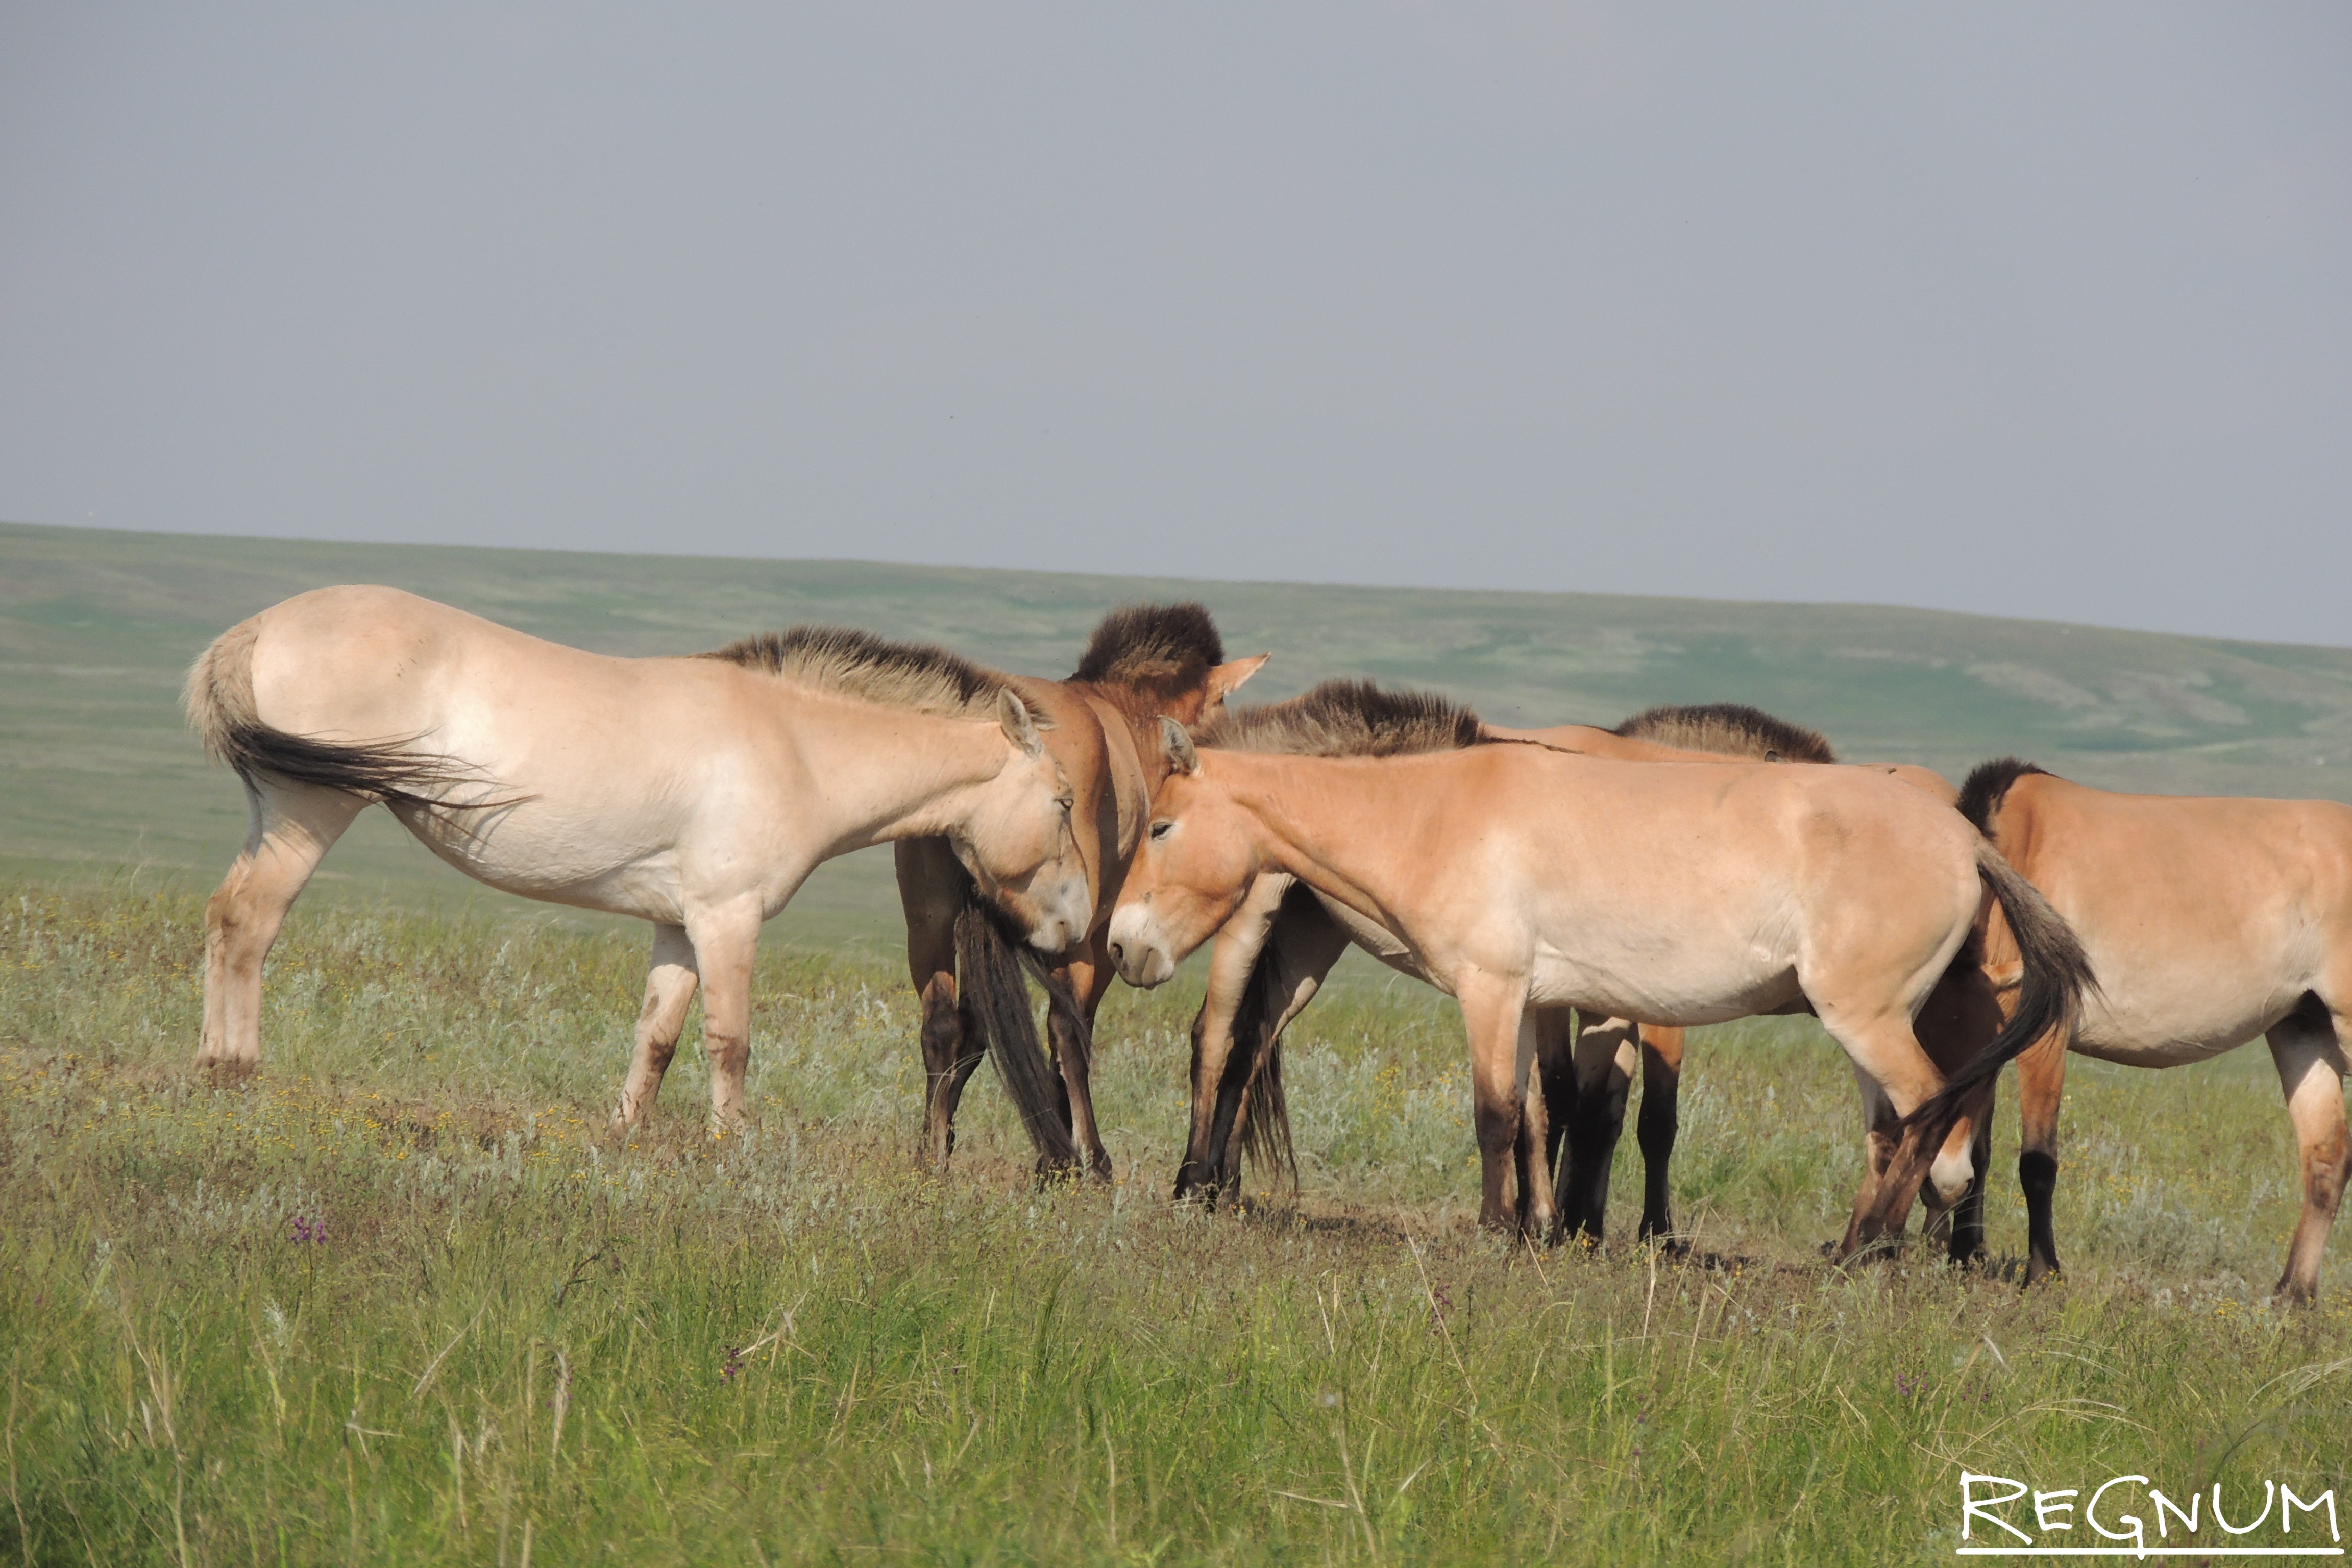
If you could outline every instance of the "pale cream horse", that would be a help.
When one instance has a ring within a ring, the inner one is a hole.
[[[2299,1149],[2304,1208],[2276,1290],[2285,1298],[2308,1300],[2317,1293],[2323,1254],[2352,1164],[2342,1084],[2352,1038],[2352,808],[2334,802],[2154,796],[2111,793],[2069,782],[2012,758],[1980,765],[1963,785],[1959,808],[2075,928],[2101,978],[2071,1030],[2051,1028],[2019,1060],[2022,1142],[2018,1174],[2029,1205],[2029,1285],[2058,1268],[2051,1207],[2056,1181],[2056,1127],[2067,1049],[2125,1065],[2161,1068],[2204,1060],[2266,1036]],[[1987,944],[1987,965],[2005,992],[2016,985],[2019,963],[2010,931],[1995,920]]]
[[[1465,1017],[1483,1175],[1481,1223],[1507,1225],[1513,1160],[1528,1163],[1521,1223],[1539,1235],[1556,1228],[1542,1144],[1522,1150],[1520,1131],[1535,1046],[1532,1008],[1552,1005],[1682,1026],[1807,1006],[1911,1124],[1874,1208],[1848,1236],[1849,1252],[1879,1240],[1886,1211],[1910,1204],[1963,1094],[2042,1031],[2069,1017],[2089,976],[2070,932],[1963,820],[1918,791],[1875,771],[1602,760],[1507,740],[1387,758],[1300,756],[1296,735],[1213,727],[1204,748],[1173,724],[1163,726],[1172,770],[1155,799],[1150,835],[1111,919],[1112,957],[1131,984],[1156,984],[1230,919],[1265,871],[1291,875],[1405,943],[1421,973],[1456,998]],[[2008,910],[2027,957],[2020,1014],[1987,1050],[1947,1081],[1918,1047],[1910,1021],[1959,952],[1989,896]],[[1934,1161],[1933,1180],[1949,1202],[1967,1188],[1966,1145]]]
[[[1057,953],[1085,935],[1096,912],[1071,823],[1072,787],[1014,682],[942,650],[823,627],[760,636],[693,658],[619,658],[576,651],[388,587],[334,587],[298,595],[236,626],[198,657],[184,698],[199,737],[244,779],[251,821],[247,846],[206,908],[205,1005],[198,1064],[247,1071],[258,1064],[261,966],[287,912],[320,860],[363,807],[380,802],[442,859],[489,885],[540,900],[634,916],[655,924],[652,966],[615,1123],[633,1124],[655,1097],[699,984],[715,1119],[721,1127],[740,1119],[749,1048],[750,979],[757,934],[823,859],[891,839],[940,835],[989,901],[1039,950]]]

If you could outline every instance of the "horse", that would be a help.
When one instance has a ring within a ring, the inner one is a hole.
[[[2207,1059],[2266,1037],[2297,1142],[2305,1201],[2275,1293],[2293,1301],[2315,1298],[2324,1250],[2352,1163],[2342,1086],[2352,1034],[2352,808],[2334,802],[2157,796],[2107,792],[2065,780],[2012,757],[1979,765],[1961,786],[1959,810],[2078,931],[2102,982],[2071,1026],[2048,1029],[2018,1059],[2022,1140],[2017,1172],[2029,1206],[2028,1287],[2059,1270],[2052,1212],[2057,1173],[2056,1127],[2068,1050],[2131,1066],[2163,1068]],[[2011,934],[1996,921],[1988,935],[1987,963],[2006,1005],[2012,999],[2019,964]],[[1990,1088],[1968,1114],[1981,1128],[1990,1119]]]
[[[992,1054],[1038,1150],[1042,1172],[1082,1167],[1098,1182],[1113,1175],[1092,1110],[1089,1074],[1092,1024],[1113,973],[1103,950],[1109,907],[1139,840],[1162,764],[1155,721],[1164,715],[1190,726],[1221,711],[1224,700],[1265,664],[1268,654],[1227,661],[1214,621],[1203,605],[1185,603],[1115,609],[1098,625],[1070,679],[1023,682],[1024,698],[1069,741],[1057,750],[1078,801],[1074,821],[1097,915],[1082,937],[1045,974],[1050,1046],[1059,1081],[1046,1078],[1026,993],[1005,949],[985,945],[991,921],[974,918],[968,875],[948,838],[906,837],[894,845],[897,878],[907,926],[908,968],[920,1009],[919,1043],[925,1064],[927,1156],[932,1169],[944,1173],[954,1147],[954,1117],[966,1084],[983,1056]]]
[[[637,917],[655,926],[649,976],[614,1127],[633,1126],[655,1099],[699,984],[716,1128],[742,1121],[752,959],[758,932],[824,859],[887,840],[942,836],[992,912],[1041,952],[1060,953],[1094,926],[1095,900],[1073,816],[1075,795],[1050,729],[1013,680],[941,649],[822,626],[754,636],[699,656],[620,659],[559,646],[390,587],[341,586],[299,595],[234,626],[208,646],[189,671],[183,701],[197,737],[242,779],[250,823],[244,848],[206,905],[201,1067],[248,1073],[258,1066],[261,966],[292,904],[324,856],[363,808],[380,803],[437,857],[489,886],[546,901]]]
[[[1403,945],[1389,933],[1366,931],[1343,906],[1281,874],[1269,872],[1215,942],[1206,993],[1192,1026],[1192,1109],[1187,1147],[1176,1178],[1174,1198],[1205,1197],[1211,1205],[1237,1193],[1242,1152],[1296,1172],[1282,1079],[1280,1037],[1350,944],[1420,979]],[[1577,1020],[1571,1008],[1537,1008],[1537,1078],[1547,1110],[1547,1154],[1553,1162],[1573,1120],[1580,1134],[1570,1141],[1576,1177],[1560,1169],[1558,1204],[1571,1223],[1597,1234],[1610,1152],[1617,1142],[1637,1047],[1645,1083],[1640,1134],[1650,1178],[1643,1234],[1668,1230],[1664,1178],[1675,1133],[1675,1089],[1682,1058],[1683,1031],[1614,1018]],[[1610,730],[1575,724],[1520,731],[1482,723],[1472,732],[1436,723],[1415,727],[1416,703],[1366,683],[1338,681],[1291,701],[1293,710],[1349,714],[1363,731],[1336,749],[1366,753],[1452,744],[1477,734],[1535,742],[1591,755],[1657,762],[1728,755],[1769,761],[1832,761],[1828,742],[1817,733],[1738,704],[1651,708]],[[1600,1193],[1592,1196],[1589,1150],[1597,1150]]]
[[[1319,711],[1232,714],[1194,738],[1163,721],[1170,771],[1155,797],[1148,839],[1113,910],[1110,954],[1129,984],[1155,985],[1236,913],[1264,871],[1291,875],[1400,942],[1430,981],[1456,998],[1465,1021],[1482,1172],[1481,1225],[1550,1237],[1558,1220],[1542,1142],[1520,1138],[1534,1055],[1534,1007],[1569,1005],[1602,1015],[1688,1025],[1808,1006],[1906,1120],[1901,1156],[1880,1184],[1879,1205],[1848,1234],[1846,1253],[1877,1244],[1895,1196],[1906,1207],[1924,1177],[1952,1201],[1968,1186],[1966,1144],[1957,1163],[1937,1151],[1964,1096],[2042,1030],[2069,1020],[2089,971],[2064,924],[1964,821],[1916,789],[1872,770],[1603,760],[1485,731],[1473,714],[1430,696],[1423,728],[1453,730],[1453,743],[1349,753],[1350,715]],[[1966,942],[1988,898],[2008,910],[2025,960],[2019,1011],[1984,1051],[1947,1079],[1919,1049],[1910,1021]],[[1517,1174],[1517,1213],[1505,1201]]]
[[[1193,1025],[1192,1120],[1173,1195],[1215,1203],[1237,1194],[1242,1153],[1296,1173],[1282,1075],[1280,1037],[1350,943],[1403,972],[1423,979],[1393,935],[1366,932],[1344,907],[1283,875],[1268,874],[1216,938],[1205,995]],[[1646,1176],[1640,1238],[1674,1244],[1668,1174],[1675,1134],[1685,1030],[1621,1018],[1576,1017],[1570,1008],[1536,1008],[1536,1063],[1527,1125],[1542,1127],[1546,1156],[1556,1174],[1555,1205],[1568,1229],[1595,1243],[1601,1237],[1611,1168],[1637,1061],[1643,1084],[1638,1134]],[[1835,752],[1821,733],[1742,704],[1650,707],[1611,730],[1573,724],[1532,731],[1482,725],[1485,735],[1532,741],[1590,755],[1630,760],[1835,763]],[[1999,1028],[1976,965],[1958,962],[1938,981],[1914,1029],[1938,1070],[1954,1071]],[[1886,1103],[1864,1079],[1864,1121],[1870,1173],[1863,1190],[1865,1201],[1895,1145]],[[1980,1181],[1957,1211],[1942,1211],[1956,1258],[1982,1250]],[[1347,702],[1377,725],[1391,696],[1369,686],[1337,683],[1300,702]],[[1928,770],[1906,764],[1866,764],[1913,784],[1948,804],[1957,797],[1949,784]],[[1465,737],[1432,726],[1420,738],[1444,746]]]

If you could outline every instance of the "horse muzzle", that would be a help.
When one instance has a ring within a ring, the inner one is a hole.
[[[1084,941],[1091,921],[1094,904],[1082,878],[1073,878],[1055,891],[1054,896],[1039,900],[1035,919],[1029,923],[1027,942],[1034,950],[1050,957],[1068,953]]]
[[[1109,954],[1118,972],[1129,984],[1143,988],[1157,986],[1172,977],[1176,964],[1167,949],[1152,938],[1148,920],[1138,909],[1122,909],[1114,913],[1108,931]]]

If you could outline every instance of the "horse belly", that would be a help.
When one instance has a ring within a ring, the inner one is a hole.
[[[2137,994],[2120,989],[2086,998],[2073,1046],[2078,1053],[2125,1065],[2157,1068],[2192,1064],[2229,1051],[2258,1037],[2293,1008],[2301,992],[2229,996],[2211,994]]]
[[[1663,1026],[1685,1026],[1718,1023],[1776,1011],[1801,999],[1801,992],[1793,967],[1695,952],[1685,945],[1672,952],[1606,953],[1589,951],[1571,955],[1550,949],[1538,953],[1531,976],[1530,1001],[1540,1005],[1573,1005],[1581,1010]]]
[[[647,834],[638,842],[609,831],[578,832],[527,803],[487,826],[460,815],[400,812],[404,826],[441,859],[487,885],[524,897],[674,924],[682,919],[678,859],[674,843]]]

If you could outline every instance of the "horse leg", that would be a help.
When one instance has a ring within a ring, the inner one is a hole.
[[[908,931],[908,962],[920,1012],[919,1040],[925,1062],[927,1158],[935,1173],[945,1173],[954,1145],[954,1114],[965,1086],[983,1054],[966,1044],[972,1037],[960,1005],[954,934],[955,917],[963,895],[963,872],[944,838],[901,839],[894,845],[894,860]]]
[[[1899,1140],[1899,1118],[1883,1089],[1858,1064],[1853,1068],[1862,1104],[1865,1170],[1855,1198],[1846,1235],[1837,1249],[1840,1256],[1851,1255],[1862,1246],[1862,1237]]]
[[[1643,1025],[1640,1029],[1643,1089],[1636,1137],[1644,1161],[1644,1208],[1638,1238],[1679,1247],[1671,1216],[1669,1172],[1678,1124],[1678,1095],[1685,1045],[1683,1028]]]
[[[674,1056],[690,1003],[698,984],[694,950],[682,926],[659,926],[655,934],[646,986],[637,1025],[632,1062],[613,1121],[614,1131],[622,1131],[634,1127],[656,1099],[665,1074]]]
[[[1914,1035],[1932,1064],[1948,1079],[1997,1036],[2004,1020],[1997,992],[1979,962],[1966,958],[1955,962],[1938,981],[1913,1022]],[[1990,1160],[1994,1087],[1989,1083],[1981,1096],[1972,1097],[1952,1136],[1966,1142],[1971,1174],[1966,1193],[1948,1209],[1930,1197],[1928,1235],[1945,1237],[1949,1261],[1963,1264],[1978,1261],[1985,1253],[1984,1201]],[[1948,1140],[1947,1157],[1957,1160],[1958,1149]]]
[[[2304,1188],[2304,1208],[2275,1293],[2291,1300],[2309,1303],[2317,1294],[2324,1250],[2352,1164],[2352,1140],[2348,1140],[2343,1094],[2345,1030],[2352,1018],[2339,1013],[2329,1018],[2308,1001],[2271,1030],[2268,1037],[2298,1145]]]
[[[1187,1142],[1175,1180],[1172,1201],[1203,1197],[1212,1204],[1230,1194],[1224,1190],[1229,1174],[1237,1184],[1238,1164],[1228,1165],[1225,1155],[1229,1142],[1236,1142],[1244,1087],[1254,1065],[1237,1053],[1237,1027],[1252,1004],[1257,962],[1273,934],[1290,879],[1270,875],[1255,883],[1235,913],[1213,938],[1204,995],[1191,1029],[1191,1102]]]
[[[1569,1158],[1559,1196],[1564,1223],[1580,1238],[1597,1247],[1604,1238],[1605,1207],[1615,1147],[1622,1134],[1627,1101],[1638,1058],[1638,1025],[1618,1018],[1597,1020],[1581,1015],[1574,1048],[1576,1111],[1567,1140]]]
[[[247,842],[205,909],[205,1013],[195,1066],[245,1074],[257,1068],[260,1057],[259,1021],[263,964],[288,912],[319,863],[368,802],[355,795],[318,786],[297,786],[265,781],[246,784],[249,822]]]
[[[1307,887],[1291,887],[1285,894],[1267,930],[1249,983],[1254,991],[1230,1019],[1229,1047],[1235,1053],[1220,1083],[1215,1121],[1212,1124],[1212,1147],[1216,1151],[1215,1183],[1219,1196],[1229,1201],[1239,1196],[1243,1154],[1251,1142],[1262,1151],[1286,1147],[1288,1130],[1255,1127],[1259,1116],[1286,1119],[1286,1107],[1269,1076],[1277,1073],[1283,1033],[1311,1001],[1332,967],[1346,952],[1350,939]]]
[[[1546,1184],[1553,1188],[1555,1212],[1565,1217],[1567,1206],[1559,1189],[1559,1153],[1577,1106],[1573,1053],[1577,1023],[1572,1006],[1547,1005],[1528,1008],[1534,1037],[1534,1061],[1525,1098],[1516,1165],[1520,1218],[1523,1229],[1533,1222],[1533,1195],[1536,1186]],[[1557,1242],[1557,1237],[1547,1237],[1547,1244]]]
[[[1048,1008],[1048,1030],[1054,1056],[1061,1075],[1071,1131],[1089,1179],[1107,1185],[1114,1180],[1111,1162],[1101,1142],[1091,1098],[1089,1045],[1093,1022],[1114,973],[1099,945],[1103,938],[1099,933],[1089,941],[1087,955],[1058,970],[1057,977],[1067,988],[1087,1029],[1084,1039],[1072,1026],[1072,1019],[1058,1004]]]
[[[1543,1142],[1546,1160],[1556,1172],[1559,1169],[1562,1147],[1576,1113],[1577,1097],[1574,1061],[1576,1018],[1573,1007],[1548,1005],[1532,1009],[1536,1019],[1536,1058],[1531,1094],[1539,1093],[1544,1104]]]
[[[1823,1025],[1847,1052],[1864,1086],[1874,1172],[1837,1255],[1843,1259],[1899,1237],[1923,1182],[1932,1179],[1943,1203],[1958,1203],[1972,1175],[1965,1140],[1955,1149],[1946,1137],[1955,1128],[1914,1126],[1897,1135],[1895,1126],[1940,1089],[1941,1076],[1917,1043],[1907,1009],[1859,1016],[1816,1002]]]
[[[2057,1173],[2057,1127],[2067,1056],[2065,1036],[2054,1033],[2037,1041],[2016,1059],[2021,1135],[2017,1173],[2028,1208],[2029,1240],[2025,1284],[2032,1288],[2061,1271],[2054,1238],[2053,1201]]]
[[[744,1085],[749,1061],[749,1026],[751,979],[761,914],[758,903],[739,901],[703,911],[688,911],[686,927],[703,991],[704,1045],[710,1075],[713,1131],[722,1133],[740,1128],[744,1119]]]
[[[1498,1231],[1515,1230],[1518,1218],[1509,1186],[1515,1173],[1522,1108],[1534,1056],[1534,1031],[1528,1017],[1525,979],[1474,970],[1461,976],[1455,989],[1464,1016],[1470,1054],[1475,1122],[1482,1163],[1481,1226]],[[1557,1224],[1558,1213],[1550,1192],[1540,1191],[1528,1209],[1533,1227],[1539,1235]]]

